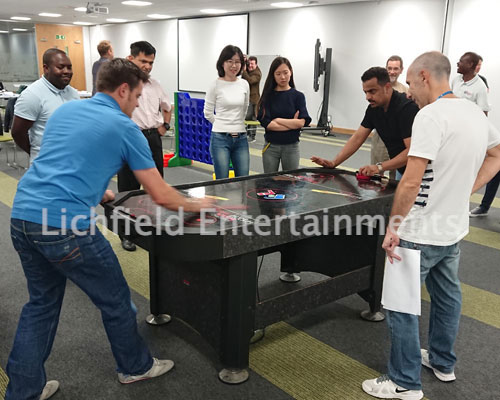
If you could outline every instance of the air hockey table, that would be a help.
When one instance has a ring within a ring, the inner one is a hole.
[[[255,333],[273,323],[352,294],[358,294],[369,304],[369,309],[362,312],[363,317],[370,320],[384,319],[380,309],[385,254],[381,246],[396,186],[393,181],[359,181],[354,173],[336,169],[312,168],[175,186],[186,196],[195,198],[206,197],[214,199],[214,207],[209,213],[181,215],[156,205],[144,191],[120,192],[114,202],[104,204],[108,223],[116,233],[122,234],[129,228],[129,239],[149,252],[150,310],[149,323],[158,324],[170,321],[170,316],[180,319],[196,330],[215,351],[220,365],[219,379],[227,383],[241,383],[248,379],[249,349],[251,339]],[[281,253],[282,280],[297,280],[301,271],[312,271],[324,275],[325,279],[304,287],[291,283],[286,293],[268,298],[257,299],[258,272],[258,256],[277,252]]]

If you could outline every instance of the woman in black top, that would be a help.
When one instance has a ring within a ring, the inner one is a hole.
[[[272,63],[265,84],[259,106],[258,119],[265,130],[265,143],[262,153],[263,165],[265,173],[278,171],[280,162],[283,170],[292,170],[298,168],[300,159],[299,146],[299,137],[301,128],[308,125],[311,121],[306,108],[305,96],[294,88],[293,71],[289,60],[283,57],[276,57]]]

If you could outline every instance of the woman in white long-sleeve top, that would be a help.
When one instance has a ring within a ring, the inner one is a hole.
[[[244,176],[249,174],[249,161],[250,161],[248,144],[244,121],[249,102],[249,86],[247,81],[239,78],[243,69],[244,55],[237,46],[228,45],[222,51],[216,64],[219,77],[209,87],[205,98],[204,117],[213,124],[210,145],[210,152],[213,162],[216,179],[228,178],[229,172],[229,165],[231,160],[236,176]]]

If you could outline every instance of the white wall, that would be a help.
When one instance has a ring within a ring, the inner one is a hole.
[[[144,40],[148,41],[155,47],[157,52],[151,76],[160,82],[173,102],[173,94],[177,89],[177,20],[168,20],[166,21],[154,21],[115,25],[90,27],[90,46],[91,50],[90,71],[92,63],[98,59],[97,45],[100,41],[105,39],[111,41],[114,51],[115,57],[127,57],[130,53],[130,44],[137,41]],[[90,90],[88,83],[87,88],[91,91],[92,78],[90,76]]]
[[[494,126],[500,129],[500,53],[498,49],[498,40],[500,36],[500,25],[498,19],[500,15],[500,0],[455,0],[452,9],[448,39],[445,46],[445,51],[449,57],[452,64],[452,79],[456,74],[456,63],[464,52],[473,51],[481,55],[484,60],[480,74],[486,77],[490,88],[489,101],[492,106],[489,117]]]
[[[320,37],[323,48],[333,47],[333,58],[329,113],[335,126],[344,128],[355,129],[359,126],[367,104],[362,91],[360,77],[365,70],[372,66],[383,66],[388,56],[398,54],[403,57],[406,66],[423,51],[440,50],[446,0],[382,0],[378,2],[365,2],[295,9],[252,12],[249,17],[249,54],[271,55],[278,54],[289,58],[294,69],[295,81],[298,90],[305,92],[309,111],[315,123],[322,96],[322,89],[316,93],[312,90],[314,42]],[[500,114],[496,110],[500,105],[500,58],[495,41],[500,35],[500,25],[496,20],[500,12],[500,2],[496,0],[451,0],[447,37],[444,50],[454,66],[460,55],[467,51],[475,51],[482,55],[485,61],[481,73],[487,77],[490,84],[491,121],[500,128]],[[157,56],[152,75],[161,81],[170,97],[177,88],[177,24],[175,20],[93,27],[89,30],[91,58],[90,64],[99,58],[95,47],[101,39],[112,40],[116,57],[129,55],[129,45],[135,40],[149,40],[157,49]],[[200,58],[199,67],[215,71],[213,65],[205,65],[204,60]],[[263,80],[267,75],[268,70],[263,70]],[[404,73],[399,80],[405,81]],[[453,68],[452,78],[457,69]]]
[[[430,50],[439,50],[444,12],[444,0],[400,0],[394,1],[355,3],[287,10],[265,11],[250,14],[250,53],[263,54],[278,54],[289,58],[294,70],[296,88],[306,93],[309,112],[315,122],[322,97],[322,89],[316,93],[312,90],[314,43],[319,37],[323,48],[331,47],[333,54],[329,110],[334,126],[355,129],[359,126],[367,105],[361,87],[360,77],[365,70],[373,66],[385,66],[386,59],[393,54],[399,54],[407,64],[422,52]],[[263,71],[263,75],[267,76],[267,71]]]

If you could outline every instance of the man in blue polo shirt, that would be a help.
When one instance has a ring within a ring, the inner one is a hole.
[[[85,292],[99,309],[117,365],[118,378],[121,383],[130,383],[159,376],[173,368],[173,361],[153,358],[137,330],[136,315],[131,303],[130,291],[125,280],[119,263],[109,243],[94,225],[92,219],[93,209],[102,201],[113,200],[114,194],[106,189],[109,181],[126,162],[134,172],[138,180],[157,204],[175,210],[182,207],[187,211],[196,212],[212,203],[204,199],[195,200],[184,197],[164,181],[157,170],[145,137],[130,117],[137,105],[144,83],[149,78],[129,60],[115,59],[101,66],[97,87],[99,92],[92,99],[64,104],[55,111],[47,124],[40,153],[19,183],[12,210],[11,233],[13,244],[19,255],[28,284],[29,302],[23,307],[13,347],[7,363],[7,374],[10,379],[5,399],[47,399],[58,390],[58,381],[46,381],[44,362],[49,356],[56,332],[67,279],[72,281]]]
[[[79,99],[78,92],[69,85],[73,75],[72,64],[66,53],[52,47],[43,54],[43,67],[44,75],[38,80],[29,86],[21,95],[16,102],[14,112],[14,118],[12,128],[12,135],[17,145],[30,155],[30,164],[37,157],[47,121],[52,114],[60,105],[71,100]]]

